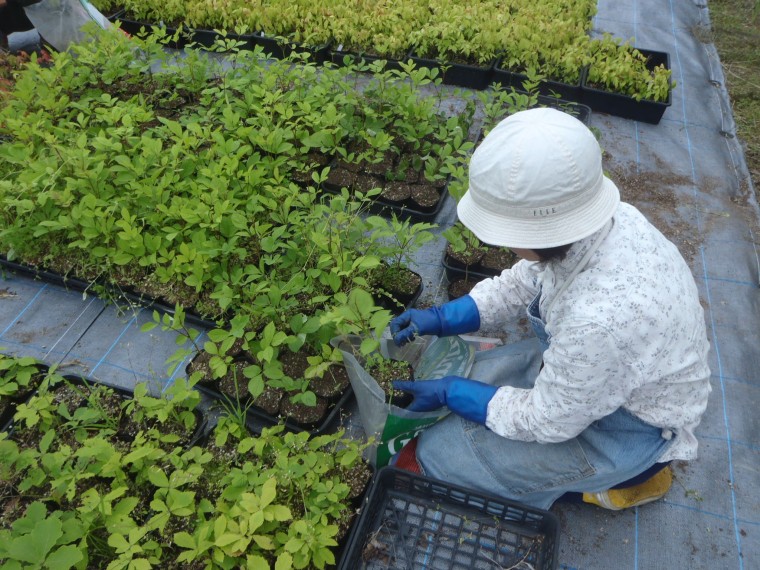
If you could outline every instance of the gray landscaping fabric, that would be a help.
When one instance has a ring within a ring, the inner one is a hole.
[[[676,85],[672,105],[657,126],[593,113],[590,124],[599,130],[610,176],[619,184],[624,200],[634,203],[680,247],[691,266],[701,294],[711,343],[712,393],[708,409],[699,430],[700,456],[695,462],[676,464],[674,486],[663,501],[616,513],[584,505],[559,505],[552,508],[561,520],[560,567],[565,569],[760,568],[760,420],[756,408],[760,402],[758,301],[759,263],[755,236],[760,235],[758,205],[735,130],[718,55],[709,40],[709,13],[704,1],[600,0],[593,33],[609,32],[640,47],[669,53]],[[0,284],[0,345],[6,352],[31,355],[113,385],[130,386],[139,381],[149,381],[155,391],[165,389],[184,369],[168,375],[164,361],[177,350],[174,333],[162,331],[140,332],[141,325],[150,319],[151,310],[119,310],[92,297],[8,274]],[[423,274],[425,290],[418,305],[445,302],[446,280],[440,265],[444,244],[442,239],[425,248],[416,258],[416,268]],[[526,327],[517,324],[500,333],[507,343],[525,337]],[[456,219],[451,199],[436,221],[444,228]],[[349,416],[349,428],[357,425]]]

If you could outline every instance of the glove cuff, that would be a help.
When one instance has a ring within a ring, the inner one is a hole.
[[[488,405],[499,388],[482,382],[463,378],[455,378],[448,387],[446,395],[446,405],[454,413],[466,419],[485,426],[486,422]]]
[[[452,301],[444,304],[437,310],[441,325],[441,331],[440,336],[449,336],[464,333],[477,331],[480,327],[480,315],[476,304],[473,298],[469,294]]]

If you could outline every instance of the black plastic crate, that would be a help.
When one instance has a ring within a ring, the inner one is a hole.
[[[378,472],[339,566],[339,570],[391,570],[492,570],[496,568],[553,569],[557,568],[559,522],[552,513],[385,466]]]

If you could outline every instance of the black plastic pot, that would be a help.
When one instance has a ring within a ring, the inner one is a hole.
[[[333,49],[328,49],[328,55],[327,59],[337,66],[345,66],[347,62],[350,64],[370,64],[379,61],[385,61],[385,70],[401,70],[401,60],[370,54],[358,52],[354,52],[345,50],[340,45]]]
[[[416,302],[419,298],[424,288],[424,283],[422,277],[417,273],[410,270],[413,273],[419,277],[419,286],[411,293],[403,293],[391,291],[388,292],[392,297],[398,301],[398,304],[394,303],[391,299],[383,295],[376,295],[375,302],[381,307],[392,312],[398,312],[413,307]]]
[[[126,10],[124,9],[120,9],[110,14],[105,14],[106,18],[111,22],[114,22],[118,20],[125,14]]]
[[[448,280],[451,281],[455,279],[480,280],[500,275],[503,269],[496,269],[482,265],[480,262],[475,264],[465,265],[452,257],[445,251],[442,262]]]
[[[589,124],[592,112],[591,108],[586,105],[577,102],[551,96],[539,95],[538,100],[539,106],[555,108],[572,115],[585,124]]]
[[[178,40],[169,42],[166,46],[176,49],[181,49],[187,46],[191,46],[209,49],[215,46],[218,39],[223,38],[240,41],[245,44],[240,49],[252,49],[247,36],[241,36],[231,33],[224,35],[213,30],[182,28]],[[161,28],[165,29],[167,36],[171,37],[177,32],[178,28],[159,24],[120,18],[121,25],[121,29],[131,35],[138,35],[143,28],[147,33],[151,33]]]
[[[581,82],[582,99],[585,104],[595,111],[652,124],[658,124],[665,111],[672,103],[672,89],[668,94],[668,99],[664,102],[657,102],[649,100],[636,101],[633,97],[605,90],[588,84],[588,69],[583,74]],[[659,65],[664,64],[666,68],[670,70],[670,59],[668,53],[637,48],[647,59],[647,68],[651,70]]]
[[[264,52],[274,59],[283,59],[288,57],[294,53],[306,53],[308,61],[321,64],[328,60],[329,56],[329,42],[318,46],[312,46],[306,45],[296,42],[290,42],[286,38],[270,36],[260,31],[259,33],[241,36],[247,43],[248,49],[252,49],[257,46],[261,46]]]
[[[430,69],[438,69],[443,83],[447,85],[457,86],[477,90],[482,90],[488,87],[492,80],[494,68],[496,60],[487,65],[483,66],[452,62],[445,62],[440,60],[427,58],[418,56],[413,49],[409,54],[409,58],[414,62],[417,67],[422,67]]]
[[[546,107],[557,109],[573,116],[588,126],[590,122],[592,111],[587,105],[550,96],[537,95],[537,105],[531,108]],[[483,130],[481,128],[476,139],[478,145],[484,136]],[[507,117],[509,115],[505,115],[502,119]]]
[[[252,400],[249,396],[242,400],[237,400],[213,388],[213,381],[202,381],[196,384],[195,388],[222,406],[246,409],[246,425],[252,433],[261,434],[263,429],[282,423],[288,431],[298,433],[306,431],[313,436],[334,432],[337,428],[338,421],[341,410],[345,409],[353,396],[353,391],[350,383],[339,397],[328,400],[328,408],[322,419],[312,424],[301,424],[286,418],[271,414],[264,410],[252,404]],[[191,362],[186,369],[186,374],[190,375]]]
[[[103,385],[113,392],[123,400],[129,400],[133,399],[134,395],[132,391],[127,389],[91,380],[85,377],[74,375],[64,375],[63,378],[68,385],[73,385],[85,388]],[[188,449],[199,443],[205,435],[208,429],[208,419],[198,408],[192,411],[196,418],[196,424],[192,434],[188,437],[187,442],[184,447]],[[11,433],[13,429],[12,421],[4,424],[0,424],[0,431],[7,431]],[[61,383],[52,387],[53,391],[65,385]],[[24,400],[29,401],[36,393],[36,391]]]
[[[469,280],[461,279],[455,279],[449,282],[447,289],[447,296],[449,300],[454,300],[463,296],[469,293],[473,286],[483,279],[473,279],[471,276]],[[467,291],[460,294],[455,294],[454,289],[464,284],[470,285]]]
[[[385,467],[378,471],[339,564],[339,570],[356,570],[362,568],[434,568],[438,569],[483,568],[532,568],[536,570],[552,570],[558,567],[559,522],[554,513],[390,467]]]
[[[155,32],[162,28],[165,29],[167,36],[171,37],[177,32],[177,28],[159,25],[147,22],[139,21],[128,18],[121,17],[119,19],[122,30],[131,35],[138,35],[143,32],[150,34]],[[176,49],[180,49],[191,43],[192,37],[189,32],[183,32],[176,41],[167,42],[167,47]]]
[[[395,214],[400,219],[415,222],[432,222],[436,217],[442,208],[448,195],[447,185],[439,189],[439,199],[435,204],[429,207],[422,206],[410,199],[406,199],[402,201],[394,201],[386,199],[381,196],[375,198],[368,204],[368,212],[372,214],[380,215],[389,217]],[[335,195],[340,194],[342,187],[333,183],[325,182],[320,186],[320,190],[326,193]],[[378,176],[378,187],[383,187],[384,181]],[[353,187],[348,187],[349,191],[353,191]]]
[[[569,83],[553,80],[546,79],[539,82],[536,89],[539,94],[545,96],[552,97],[556,94],[561,99],[568,101],[580,102],[582,97],[581,90],[581,81],[584,70],[579,70],[579,75],[578,80],[574,83]],[[523,83],[529,78],[523,73],[509,70],[501,67],[501,60],[498,60],[495,65],[493,75],[492,83],[497,83],[505,87],[513,87],[520,92],[525,90]]]

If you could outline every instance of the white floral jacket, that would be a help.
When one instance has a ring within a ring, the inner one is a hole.
[[[488,405],[486,426],[504,437],[525,441],[558,442],[573,438],[593,422],[622,407],[649,424],[662,427],[666,436],[671,432],[676,439],[659,461],[696,458],[697,442],[693,432],[705,411],[710,387],[704,314],[690,269],[676,248],[630,204],[621,203],[608,233],[586,265],[559,297],[552,299],[594,240],[595,234],[576,243],[561,262],[530,262],[522,260],[498,277],[481,282],[470,292],[480,311],[481,327],[494,327],[525,316],[526,307],[541,289],[540,313],[552,341],[544,356],[544,365],[531,390],[501,386]]]

